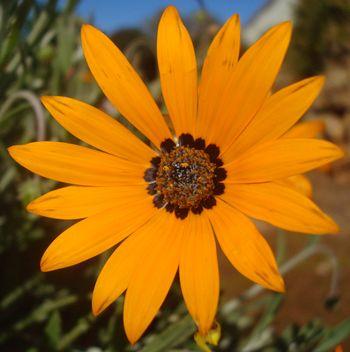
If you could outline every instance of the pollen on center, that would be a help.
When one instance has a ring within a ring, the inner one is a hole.
[[[195,139],[189,134],[182,134],[179,138],[178,145],[170,139],[163,141],[161,145],[161,153],[159,157],[155,157],[151,161],[152,166],[145,171],[144,179],[149,183],[147,188],[149,193],[154,195],[153,203],[158,208],[164,208],[170,212],[174,212],[176,217],[182,219],[186,218],[190,210],[195,214],[200,214],[204,208],[209,209],[216,205],[215,195],[221,195],[224,191],[224,184],[220,182],[226,178],[226,172],[222,167],[222,162],[219,156],[220,152],[218,147],[212,144],[205,146],[205,141],[201,138]]]

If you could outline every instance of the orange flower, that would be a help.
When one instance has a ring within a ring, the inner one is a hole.
[[[65,97],[43,97],[42,102],[61,125],[81,140],[100,150],[58,142],[38,142],[9,148],[10,155],[24,167],[42,176],[73,185],[52,191],[29,204],[28,210],[36,214],[61,219],[83,219],[59,235],[44,253],[41,263],[42,271],[54,270],[82,262],[120,243],[101,271],[93,293],[93,313],[99,314],[125,291],[124,324],[127,336],[132,343],[138,340],[158,311],[168,292],[178,269],[184,300],[202,335],[210,330],[216,313],[219,294],[219,273],[215,238],[230,261],[243,275],[267,288],[284,292],[284,283],[269,245],[248,217],[259,219],[288,230],[318,234],[338,232],[338,226],[305,196],[279,181],[288,177],[300,174],[341,157],[343,153],[330,142],[301,138],[283,138],[284,134],[295,124],[317,96],[323,84],[323,77],[312,77],[270,95],[270,91],[288,47],[291,31],[291,23],[283,23],[272,28],[264,35],[238,60],[240,45],[240,26],[237,14],[229,19],[216,36],[209,49],[198,86],[195,54],[190,37],[174,7],[168,7],[160,19],[157,42],[158,60],[163,95],[175,132],[174,136],[146,87],[119,49],[100,31],[86,24],[82,30],[82,43],[85,57],[92,73],[105,94],[123,116],[153,143],[151,149],[122,125],[102,112],[84,103]]]

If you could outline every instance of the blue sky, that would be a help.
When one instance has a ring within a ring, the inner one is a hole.
[[[82,0],[78,7],[78,13],[85,18],[93,16],[95,25],[106,32],[121,28],[133,26],[142,26],[145,20],[152,17],[153,15],[166,6],[171,4],[177,7],[183,17],[200,8],[196,0],[174,0],[170,1],[166,0]],[[234,13],[239,13],[244,24],[254,13],[258,9],[264,4],[266,0],[203,0],[208,11],[221,21],[224,21]]]

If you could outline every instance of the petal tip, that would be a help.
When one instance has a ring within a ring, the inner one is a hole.
[[[91,25],[86,23],[82,25],[81,28],[81,32],[85,32],[90,30],[95,28]]]
[[[13,154],[14,148],[16,146],[11,146],[7,148],[7,150],[11,157],[12,157],[12,152]]]
[[[279,34],[283,36],[288,38],[288,40],[290,39],[292,32],[293,26],[291,21],[284,21],[286,22],[282,22],[273,27],[272,26],[272,31],[275,31],[275,33],[279,32]]]
[[[347,154],[344,150],[338,147],[338,151],[341,159],[342,158],[345,157]]]
[[[97,317],[103,310],[101,305],[98,305],[94,299],[93,297],[92,304],[92,314],[95,316],[93,317]]]
[[[334,157],[333,159],[334,161],[342,158],[345,157],[347,153],[341,148],[338,146],[332,143],[331,143],[333,147],[334,151]]]
[[[144,332],[145,328],[144,330],[139,324],[135,323],[135,321],[131,321],[126,319],[125,308],[125,301],[124,304],[124,314],[123,319],[124,329],[126,336],[128,340],[131,345],[135,345],[141,337]]]
[[[326,79],[324,75],[317,75],[308,78],[304,80],[308,84],[313,86],[315,90],[316,88],[318,93],[319,94],[322,89],[325,83],[325,81]]]
[[[234,14],[230,17],[229,22],[236,23],[234,24],[239,24],[240,22],[240,17],[238,13]]]
[[[331,219],[330,219],[328,231],[326,231],[330,234],[336,235],[339,234],[340,230],[340,228],[338,224]]]
[[[280,279],[278,283],[275,287],[275,291],[281,293],[285,293],[286,291],[285,283],[282,277],[280,277]]]
[[[40,261],[40,268],[42,272],[47,272],[55,270],[59,268],[49,257],[46,250],[43,255]]]
[[[87,40],[87,36],[92,35],[93,35],[94,32],[99,32],[99,30],[93,26],[89,24],[83,24],[81,28],[81,38],[83,49],[84,51],[84,45],[85,45]]]
[[[52,96],[41,96],[40,99],[41,102],[47,110],[50,105],[50,104],[54,99],[54,97]]]
[[[35,200],[31,201],[31,202],[27,204],[26,208],[27,212],[29,212],[35,214],[36,207],[35,206]]]
[[[280,24],[281,27],[283,27],[288,30],[292,30],[293,25],[292,22],[293,21],[287,20],[289,21],[285,21]]]
[[[50,96],[48,96],[44,95],[40,97],[40,99],[43,104],[50,99]]]
[[[40,97],[41,102],[45,105],[57,100],[61,97],[57,96],[53,96],[45,95]]]
[[[176,15],[178,15],[178,11],[176,7],[174,5],[170,5],[166,7],[163,13],[170,13]]]
[[[96,293],[99,292],[101,293],[101,291],[97,289],[97,285],[95,283],[95,287],[92,296],[92,312],[95,317],[101,314],[108,306],[109,305],[103,297],[102,298],[100,294]]]
[[[45,258],[45,253],[44,255],[41,259],[40,264],[40,269],[42,272],[46,272],[50,271],[47,261],[47,258]]]
[[[275,274],[272,278],[271,276],[271,281],[270,281],[268,286],[263,286],[273,291],[280,293],[285,293],[286,289],[285,287],[285,283],[283,278],[276,267],[275,269],[274,267],[273,271]]]
[[[18,151],[19,153],[22,149],[23,151],[23,146],[21,145],[15,145],[8,147],[7,150],[10,156],[16,161],[17,161]]]
[[[320,84],[321,85],[323,86],[326,80],[326,79],[325,75],[318,75],[314,77]]]
[[[128,340],[131,345],[134,346],[137,342],[139,340],[140,336],[134,332],[129,331],[125,325],[125,323],[124,322],[125,333]]]
[[[161,22],[165,21],[163,20],[169,21],[169,20],[171,21],[179,19],[180,16],[178,11],[176,7],[172,5],[171,5],[167,7],[166,7],[162,14],[160,21]]]

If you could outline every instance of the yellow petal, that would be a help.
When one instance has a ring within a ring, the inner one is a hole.
[[[171,137],[170,132],[160,111],[147,88],[121,51],[117,48],[111,40],[99,30],[90,25],[84,25],[82,28],[82,45],[85,58],[94,77],[104,93],[118,111],[151,140],[155,145],[159,146],[164,139]]]
[[[130,202],[134,202],[147,197],[146,192],[146,185],[136,185],[134,186],[108,187],[91,187],[73,186],[65,187],[49,192],[34,200],[27,206],[27,210],[35,214],[52,218],[63,219],[77,219],[89,217],[115,207],[118,206],[122,207],[127,206]]]
[[[113,186],[123,184],[144,184],[143,177],[144,170],[142,166],[118,158],[109,154],[72,144],[57,142],[35,142],[23,145],[13,146],[8,149],[11,156],[20,164],[31,171],[41,176],[62,182],[67,183],[90,186]]]
[[[195,54],[191,39],[175,7],[169,5],[164,12],[159,23],[157,41],[157,53],[161,84],[163,96],[177,135],[184,133],[194,133],[197,111],[197,68]]]
[[[282,139],[267,142],[250,149],[235,160],[227,165],[228,177],[226,182],[231,183],[250,183],[263,182],[281,179],[311,170],[342,157],[344,153],[335,145],[326,141],[310,139],[292,139],[282,138]]]
[[[79,263],[97,255],[108,249],[121,241],[146,223],[159,210],[154,207],[151,197],[147,196],[145,198],[125,203],[97,214],[81,221],[70,227],[61,234],[52,242],[43,255],[41,262],[41,267],[42,271],[49,271],[59,269]]]
[[[269,289],[280,292],[284,292],[284,283],[282,278],[278,271],[277,265],[273,254],[269,245],[254,225],[248,218],[228,204],[218,199],[217,205],[208,214],[219,243],[225,255],[236,269],[245,276],[251,280]]]
[[[318,119],[314,119],[316,120],[305,121],[298,124],[292,128],[282,136],[285,138],[315,138],[324,132],[325,127],[325,123],[322,120]]]
[[[238,15],[234,15],[225,23],[215,37],[209,48],[203,65],[199,90],[198,122],[196,136],[204,136],[209,134],[208,131],[215,127],[216,121],[212,117],[222,94],[232,78],[238,59],[240,48],[240,23]]]
[[[148,242],[143,249],[143,253],[138,259],[127,290],[125,298],[124,311],[124,323],[126,334],[130,342],[133,344],[137,341],[154,318],[166,296],[172,283],[178,268],[180,251],[183,235],[185,221],[179,220],[172,214],[163,211],[157,218],[152,226],[145,228],[148,233]]]
[[[312,197],[312,185],[310,181],[306,176],[302,175],[294,175],[296,176],[291,176],[285,179],[278,181],[278,183],[280,183],[292,188],[300,192],[304,195],[310,198]]]
[[[219,275],[215,241],[212,229],[207,217],[204,215],[199,216],[191,214],[189,224],[187,225],[186,232],[180,263],[180,281],[182,291],[186,305],[191,315],[198,326],[201,335],[206,335],[212,326],[217,309],[219,293]]]
[[[134,162],[148,164],[150,160],[156,154],[150,148],[121,124],[106,114],[102,111],[80,101],[65,97],[55,96],[57,97],[42,97],[42,102],[55,119],[67,130],[78,138],[94,147],[115,155],[126,160]]]
[[[220,197],[225,201],[237,208],[247,215],[260,220],[268,222],[278,227],[291,231],[313,234],[318,234],[337,233],[339,229],[333,220],[319,209],[310,199],[302,195],[301,193],[281,184],[270,182],[271,183],[226,185],[225,193]]]
[[[300,119],[317,97],[324,84],[324,78],[320,76],[306,79],[281,90],[269,97],[266,102],[254,117],[248,126],[242,133],[233,143],[224,155],[226,162],[232,161],[234,157],[244,152],[258,143],[274,140],[280,137]],[[304,138],[302,135],[298,138]]]
[[[250,48],[245,53],[239,61],[233,74],[224,91],[220,92],[220,98],[217,102],[214,110],[210,113],[213,120],[213,126],[204,137],[206,141],[217,144],[221,148],[221,152],[224,153],[231,143],[239,136],[262,105],[269,94],[272,85],[279,70],[289,43],[291,31],[291,27],[290,23],[283,23],[272,28],[264,35]]]
[[[97,281],[94,288],[92,300],[92,307],[94,315],[98,315],[112,303],[125,291],[128,286],[138,260],[145,253],[145,249],[149,246],[153,239],[152,234],[155,222],[158,221],[157,214],[151,220],[124,241],[114,252],[107,261],[98,277]]]

